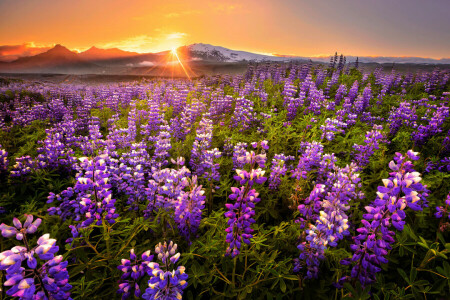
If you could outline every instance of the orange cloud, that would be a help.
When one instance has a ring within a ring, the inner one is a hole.
[[[164,51],[168,49],[175,48],[183,45],[184,40],[188,35],[187,33],[179,32],[166,32],[162,30],[154,30],[159,33],[155,36],[144,35],[140,35],[125,39],[121,40],[112,41],[99,44],[99,47],[104,48],[118,48],[127,51],[131,51],[140,53]]]
[[[186,11],[176,12],[172,12],[165,15],[163,15],[167,18],[174,18],[184,16],[193,15],[197,15],[202,13],[202,11],[198,10],[184,10]]]
[[[52,47],[50,46],[37,45],[33,42],[29,42],[21,45],[10,45],[0,46],[0,61],[13,61],[21,57],[30,56],[36,55],[44,52],[50,49]]]

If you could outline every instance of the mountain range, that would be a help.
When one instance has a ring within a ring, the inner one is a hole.
[[[142,74],[146,75],[183,76],[185,72],[179,61],[188,66],[193,75],[203,74],[206,67],[211,68],[211,66],[224,68],[225,65],[253,62],[287,62],[292,61],[305,62],[311,60],[318,63],[328,64],[330,57],[307,57],[280,55],[269,55],[233,50],[227,48],[206,44],[199,43],[176,48],[176,56],[171,50],[155,53],[139,53],[126,51],[115,48],[109,49],[103,49],[92,47],[83,52],[77,53],[61,45],[57,45],[47,51],[34,55],[20,57],[11,61],[3,61],[0,51],[0,73],[49,73],[72,74],[130,74],[135,75]],[[358,62],[363,63],[372,63],[385,64],[389,63],[404,64],[414,64],[435,65],[450,64],[450,59],[437,59],[414,57],[359,57]],[[353,56],[346,56],[347,62],[354,62],[357,58]]]

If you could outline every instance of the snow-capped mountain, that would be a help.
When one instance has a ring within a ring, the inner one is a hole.
[[[228,62],[253,61],[258,62],[268,61],[275,62],[300,61],[306,61],[311,59],[314,62],[328,63],[330,60],[330,56],[314,57],[289,56],[287,55],[267,55],[229,49],[224,47],[201,43],[197,43],[179,48],[188,51],[190,57],[197,60]],[[359,63],[374,63],[385,64],[389,63],[410,64],[450,64],[450,58],[435,59],[431,58],[413,57],[397,57],[367,56],[362,56],[358,57]],[[356,61],[357,56],[346,56],[346,63],[352,63]]]
[[[180,49],[183,50],[187,50],[191,58],[199,60],[210,61],[230,62],[251,61],[259,62],[266,61],[282,62],[286,61],[297,60],[304,60],[308,58],[300,57],[288,57],[290,58],[266,55],[243,51],[233,50],[219,46],[210,45],[210,44],[197,43],[182,47],[186,49]]]

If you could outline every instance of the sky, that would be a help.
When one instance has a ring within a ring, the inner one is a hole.
[[[9,49],[9,54],[29,48],[46,48],[56,44],[61,44],[73,50],[82,51],[94,46],[101,48],[117,47],[124,50],[139,52],[155,52],[193,43],[205,43],[229,48],[267,54],[279,54],[305,56],[329,56],[335,52],[358,56],[412,56],[436,58],[450,58],[450,0],[249,0],[214,0],[204,1],[196,0],[182,1],[163,0],[0,0],[0,45],[21,45],[21,50]]]

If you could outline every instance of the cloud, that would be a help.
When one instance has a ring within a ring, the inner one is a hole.
[[[224,13],[232,13],[238,11],[240,11],[242,8],[242,4],[238,3],[229,3],[217,2],[219,3],[210,2],[210,7],[217,12]]]
[[[184,39],[189,34],[181,32],[168,32],[160,28],[155,36],[144,35],[140,35],[120,40],[112,41],[99,44],[99,48],[118,48],[127,51],[137,52],[141,53],[152,52],[156,52],[163,51],[181,46]]]
[[[183,16],[194,15],[202,14],[202,11],[198,10],[184,10],[186,11],[177,12],[173,12],[163,15],[167,18],[175,18]]]
[[[21,45],[10,45],[0,46],[0,61],[12,61],[17,59],[21,57],[32,56],[42,53],[50,49],[52,46],[42,45],[37,45],[33,42],[29,42]]]
[[[119,48],[123,50],[130,51],[139,51],[143,49],[149,49],[153,46],[154,46],[155,39],[154,38],[147,35],[140,35],[121,40],[113,41],[104,43],[99,46],[102,48]]]
[[[180,13],[171,12],[173,13],[169,13],[165,15],[165,17],[170,18],[179,17],[180,15]]]
[[[138,62],[138,66],[143,67],[150,67],[155,65],[156,64],[150,61],[144,61],[139,63]]]
[[[167,34],[166,39],[170,40],[173,39],[180,39],[187,36],[187,34],[185,33],[179,32],[175,32],[173,33]]]

